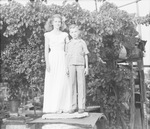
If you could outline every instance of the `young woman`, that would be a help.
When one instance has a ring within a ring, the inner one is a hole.
[[[69,82],[66,74],[65,51],[65,43],[66,43],[68,39],[68,35],[66,32],[62,32],[61,29],[63,24],[61,15],[57,14],[56,14],[51,18],[53,19],[48,19],[45,26],[46,31],[51,29],[51,25],[52,26],[52,30],[47,32],[44,34],[45,38],[45,54],[46,66],[45,77],[44,92],[44,96],[43,113],[57,113],[68,112],[70,109],[70,91]]]

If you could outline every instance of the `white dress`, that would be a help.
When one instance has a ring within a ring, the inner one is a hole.
[[[45,71],[45,75],[44,92],[44,98],[43,109],[43,113],[55,113],[60,111],[64,111],[65,112],[69,111],[71,106],[70,92],[69,81],[66,72],[65,55],[64,48],[65,44],[65,40],[68,35],[67,33],[63,32],[62,31],[59,35],[55,35],[51,32],[48,32],[44,34],[45,38],[47,41],[49,45],[51,50],[50,49],[49,56],[50,72]]]

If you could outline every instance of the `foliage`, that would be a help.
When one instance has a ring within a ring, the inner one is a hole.
[[[14,88],[17,95],[17,97],[14,92],[10,92],[18,98],[18,93],[16,92],[23,91],[28,91],[28,87],[33,84],[42,87],[43,79],[40,77],[44,75],[44,70],[43,53],[43,32],[42,28],[40,28],[43,26],[45,21],[43,21],[43,25],[41,21],[45,19],[40,17],[42,16],[38,13],[39,6],[37,5],[28,4],[26,9],[21,5],[15,2],[13,2],[9,4],[4,6],[5,7],[1,10],[3,21],[4,26],[3,35],[6,37],[8,37],[7,42],[9,42],[9,45],[5,46],[5,50],[2,54],[2,58],[3,62],[2,67],[4,67],[3,72],[4,76],[2,78],[10,83],[10,90],[14,90]],[[40,24],[42,24],[42,26],[40,27],[39,23]],[[33,9],[35,7],[34,6],[37,8]]]
[[[126,12],[118,9],[115,5],[105,2],[100,8],[99,12],[90,12],[81,8],[78,3],[68,4],[60,6],[56,5],[51,5],[47,6],[39,2],[28,3],[25,7],[13,1],[6,5],[1,5],[0,13],[1,15],[1,20],[0,22],[2,25],[1,31],[3,40],[2,45],[2,68],[3,81],[9,82],[9,90],[17,89],[16,92],[20,91],[19,95],[21,99],[25,98],[27,95],[27,98],[32,98],[29,94],[28,90],[36,86],[39,91],[43,93],[44,75],[45,71],[44,48],[44,25],[47,19],[55,13],[59,13],[65,16],[66,20],[65,22],[68,27],[71,23],[75,23],[81,26],[82,32],[82,38],[87,42],[88,48],[90,52],[89,58],[89,62],[90,74],[87,78],[87,99],[88,97],[87,106],[92,104],[96,105],[101,104],[101,111],[105,113],[109,120],[108,126],[113,127],[113,126],[125,128],[127,122],[123,119],[128,117],[127,109],[122,103],[128,103],[128,97],[130,93],[130,88],[129,79],[131,75],[130,70],[125,67],[116,67],[116,62],[120,49],[120,45],[124,45],[128,51],[128,53],[133,49],[136,42],[136,38],[135,37],[137,34],[132,21],[133,17]],[[106,65],[102,63],[101,57],[106,61]],[[67,27],[64,31],[68,32]]]
[[[145,16],[140,17],[139,15],[139,17],[135,17],[133,20],[133,22],[137,25],[138,24],[142,24],[147,26],[150,25],[150,13]]]

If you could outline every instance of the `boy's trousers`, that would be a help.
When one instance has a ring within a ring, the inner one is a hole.
[[[72,109],[77,109],[75,108],[81,109],[85,109],[86,94],[85,79],[85,69],[83,65],[70,65],[69,68],[69,77],[71,89],[72,97],[71,95]],[[78,90],[78,95],[77,93]],[[78,106],[77,104],[78,101]]]

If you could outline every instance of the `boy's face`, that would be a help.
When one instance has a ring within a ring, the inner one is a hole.
[[[73,39],[77,39],[79,36],[80,31],[79,30],[76,26],[75,28],[71,28],[70,30],[70,34]]]

